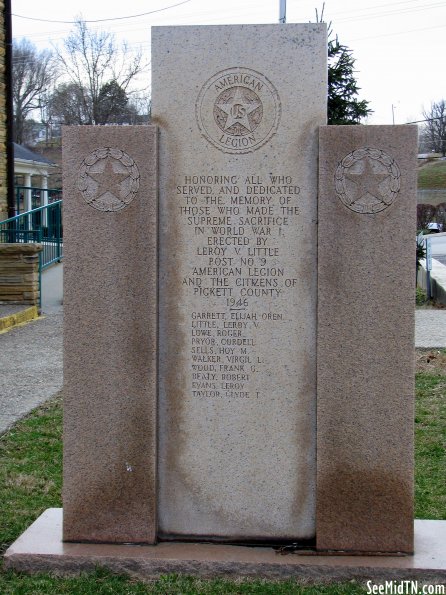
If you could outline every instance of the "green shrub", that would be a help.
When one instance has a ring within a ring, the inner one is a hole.
[[[426,303],[427,301],[427,296],[425,290],[420,287],[416,286],[416,306],[420,306]]]

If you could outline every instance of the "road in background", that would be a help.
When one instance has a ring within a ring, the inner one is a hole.
[[[446,234],[432,234],[429,235],[432,251],[432,258],[434,258],[446,266]]]

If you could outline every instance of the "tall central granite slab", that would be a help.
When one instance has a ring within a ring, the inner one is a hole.
[[[158,534],[162,539],[199,538],[240,541],[314,538],[315,532],[316,350],[317,252],[316,247],[318,126],[326,122],[326,28],[322,24],[186,27],[157,27],[152,30],[152,120],[160,127],[160,348]]]

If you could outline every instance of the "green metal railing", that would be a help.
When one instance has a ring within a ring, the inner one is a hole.
[[[27,186],[15,186],[15,208],[16,216],[30,210],[33,210],[62,199],[62,189],[47,188],[39,188]]]
[[[58,200],[48,205],[36,208],[0,222],[0,243],[40,243],[43,247],[40,257],[40,270],[43,270],[53,263],[58,262],[63,258],[63,234],[62,211],[62,200]]]

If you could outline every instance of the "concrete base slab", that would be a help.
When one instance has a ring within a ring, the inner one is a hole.
[[[216,577],[220,576],[283,579],[293,577],[313,582],[357,580],[420,580],[443,584],[446,580],[446,521],[415,520],[415,556],[368,556],[300,554],[293,553],[282,555],[270,547],[254,547],[197,543],[164,542],[157,545],[138,546],[128,545],[62,543],[62,509],[53,509],[46,510],[5,553],[5,564],[7,568],[30,573],[49,571],[59,574],[74,574],[91,570],[98,566],[106,567],[113,571],[141,578],[155,578],[168,573],[178,573],[206,577]]]

